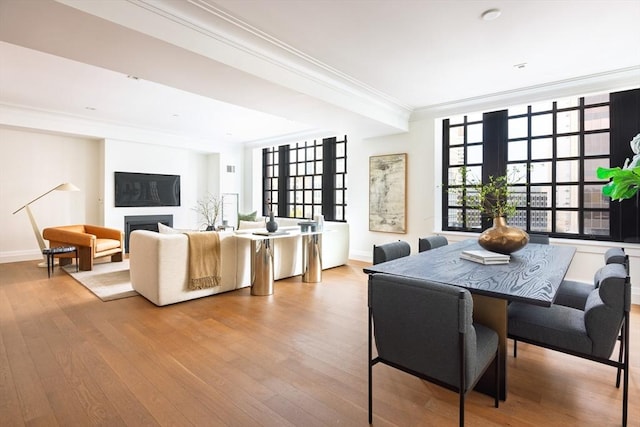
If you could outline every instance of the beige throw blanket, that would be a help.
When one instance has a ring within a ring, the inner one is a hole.
[[[217,232],[186,232],[189,242],[189,290],[193,290],[209,288],[219,286],[221,281],[220,269],[221,267],[220,244],[219,236]]]

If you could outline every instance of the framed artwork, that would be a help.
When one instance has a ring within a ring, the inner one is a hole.
[[[407,153],[370,157],[369,166],[369,230],[374,231],[398,233],[406,233],[406,167]]]
[[[222,193],[222,220],[228,222],[226,223],[230,225],[237,226],[238,222],[238,193]]]

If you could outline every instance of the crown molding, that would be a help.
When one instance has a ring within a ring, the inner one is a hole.
[[[60,3],[145,34],[214,60],[275,84],[307,95],[402,131],[407,130],[412,107],[382,93],[242,21],[223,10],[210,0],[191,0],[178,2],[169,0],[129,0],[114,2],[89,2],[82,0],[55,0]]]

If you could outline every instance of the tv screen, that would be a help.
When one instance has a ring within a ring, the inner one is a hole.
[[[164,206],[180,206],[180,175],[174,175],[150,174],[144,173],[115,172],[115,207],[141,207]]]

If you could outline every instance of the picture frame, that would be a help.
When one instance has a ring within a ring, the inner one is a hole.
[[[222,193],[222,221],[231,226],[236,227],[238,223],[239,196],[238,193]]]
[[[396,233],[406,233],[406,191],[407,153],[370,156],[369,163],[369,230],[374,231]]]

